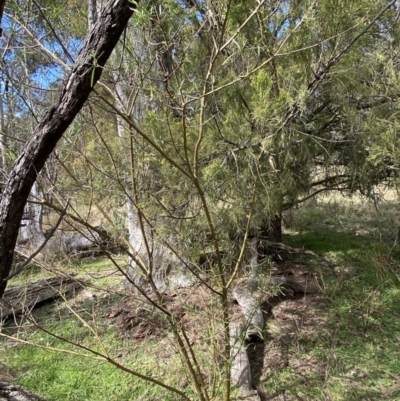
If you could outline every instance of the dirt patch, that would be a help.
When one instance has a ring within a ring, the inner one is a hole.
[[[148,336],[157,337],[164,337],[166,331],[171,331],[171,325],[166,314],[154,306],[151,301],[157,302],[154,295],[149,295],[149,300],[144,300],[133,295],[126,297],[121,301],[113,305],[106,317],[110,319],[113,325],[119,329],[125,337],[137,340],[145,340]],[[179,291],[163,294],[165,307],[171,314],[175,322],[184,325],[188,337],[193,341],[197,340],[205,331],[201,329],[204,327],[204,312],[213,306],[210,303],[210,295],[202,288],[186,289]]]
[[[168,324],[166,320],[161,318],[158,314],[153,313],[147,309],[141,308],[136,308],[136,310],[128,310],[124,308],[117,311],[112,312],[109,317],[114,320],[113,324],[119,328],[124,333],[125,337],[137,340],[143,340],[151,336],[159,336],[168,328]]]
[[[165,315],[149,302],[144,302],[141,298],[140,300],[135,296],[128,296],[118,303],[113,305],[111,310],[106,317],[110,319],[113,325],[118,328],[125,338],[140,340],[144,340],[149,337],[160,337],[168,330],[169,324]],[[175,315],[179,320],[183,315],[183,311],[177,310],[174,298],[165,294],[164,298],[166,306],[170,309],[175,310]]]
[[[302,297],[298,297],[284,300],[273,307],[271,311],[272,314],[271,325],[278,326],[273,329],[267,326],[267,332],[274,338],[278,338],[282,341],[287,341],[292,342],[294,338],[306,337],[310,339],[316,332],[321,331],[326,324],[325,318],[321,314],[322,295],[318,294],[310,294]]]

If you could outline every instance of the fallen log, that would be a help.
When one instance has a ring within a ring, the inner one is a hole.
[[[245,391],[251,391],[251,376],[249,359],[246,351],[245,342],[245,333],[246,329],[242,323],[232,323],[230,326],[230,334],[231,356],[232,361],[231,370],[231,377],[232,385]]]
[[[257,391],[252,389],[250,363],[246,349],[246,340],[251,337],[256,337],[263,338],[262,333],[264,325],[264,318],[260,305],[273,295],[274,291],[270,291],[271,286],[278,286],[289,289],[295,293],[307,293],[307,288],[293,279],[282,276],[273,276],[266,278],[260,277],[253,273],[250,276],[239,281],[232,294],[242,310],[243,314],[243,320],[238,323],[231,323],[230,328],[231,360],[231,377],[232,385],[238,389],[241,395],[241,400],[254,401],[259,401],[260,397]]]
[[[239,284],[233,291],[233,297],[237,302],[241,308],[244,316],[244,327],[247,337],[262,337],[261,334],[264,324],[263,314],[260,305],[262,303],[262,299],[260,299],[259,287],[259,283],[254,277],[250,277],[249,279]]]
[[[46,401],[45,399],[39,396],[25,390],[19,386],[15,385],[5,382],[0,382],[0,401]]]
[[[243,318],[241,322],[237,323],[231,323],[230,328],[231,360],[231,377],[232,385],[238,389],[242,397],[241,399],[251,401],[259,401],[260,397],[257,391],[252,389],[250,363],[246,350],[246,340],[250,337],[256,337],[263,338],[262,334],[264,323],[263,313],[260,306],[264,302],[275,295],[275,291],[271,291],[272,286],[278,286],[289,290],[295,293],[302,293],[313,292],[313,288],[309,288],[306,286],[289,277],[281,276],[272,276],[266,277],[262,274],[257,274],[258,261],[256,255],[251,262],[252,270],[250,276],[244,278],[240,280],[234,289],[232,295],[239,305],[243,314]],[[254,245],[252,248],[257,249]]]
[[[44,301],[67,295],[74,291],[78,291],[84,287],[84,283],[83,282],[72,277],[51,277],[53,278],[44,279],[24,285],[12,286],[6,290],[2,299],[0,299],[0,321],[13,314],[21,314],[31,310],[38,304]]]
[[[261,401],[257,391],[252,389],[251,375],[249,358],[247,354],[245,341],[246,339],[246,324],[242,322],[243,323],[231,323],[230,328],[231,360],[231,384],[240,391],[241,400],[254,401]]]
[[[247,337],[258,337],[262,338],[261,332],[263,329],[264,323],[263,314],[260,305],[263,303],[274,294],[267,290],[274,286],[278,286],[282,288],[290,290],[297,294],[305,294],[312,291],[312,290],[292,279],[284,276],[270,276],[272,277],[258,279],[256,275],[251,275],[251,276],[240,281],[233,291],[232,296],[237,302],[241,308],[245,319],[244,320],[246,324],[246,333]]]
[[[305,254],[313,256],[318,256],[313,251],[301,248],[294,248],[280,242],[276,242],[270,241],[260,236],[260,240],[268,246],[268,247],[278,249],[285,251],[290,254]]]

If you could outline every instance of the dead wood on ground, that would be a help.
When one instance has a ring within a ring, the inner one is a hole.
[[[83,282],[72,277],[54,277],[40,280],[24,285],[12,286],[6,290],[3,299],[0,299],[0,320],[14,314],[26,313],[33,309],[37,304],[49,300],[78,291],[84,287],[84,283]]]

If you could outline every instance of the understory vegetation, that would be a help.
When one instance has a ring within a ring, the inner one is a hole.
[[[5,386],[20,385],[51,400],[117,400],[248,401],[400,399],[398,384],[399,315],[396,311],[400,285],[400,213],[397,209],[400,172],[400,24],[399,0],[218,0],[58,0],[0,1],[1,48],[0,79],[0,342],[2,348],[0,397]]]
[[[398,308],[400,292],[400,248],[395,244],[399,214],[395,204],[385,200],[377,211],[371,201],[339,196],[331,196],[312,201],[285,215],[284,242],[294,247],[303,246],[318,256],[280,254],[282,261],[273,265],[273,269],[282,270],[316,284],[307,295],[296,295],[281,291],[262,307],[267,320],[262,334],[264,341],[249,342],[247,347],[251,362],[253,386],[257,388],[262,400],[400,400],[400,317]],[[161,378],[191,396],[192,390],[186,377],[182,373],[179,353],[167,324],[148,303],[131,294],[127,294],[122,284],[123,276],[114,274],[112,262],[101,259],[83,259],[68,265],[67,270],[87,282],[87,288],[70,299],[47,303],[33,310],[30,318],[19,317],[9,320],[3,328],[0,349],[3,356],[0,367],[0,380],[12,380],[28,389],[54,400],[172,400],[178,400],[177,396],[119,369],[108,362],[92,359],[93,355],[70,344],[76,343],[103,353],[105,348],[113,361],[128,368],[137,369],[154,378]],[[207,355],[202,352],[209,329],[207,315],[215,313],[212,297],[198,286],[169,293],[165,300],[177,316],[182,303],[193,306],[191,314],[186,308],[184,317],[188,333],[199,359]],[[15,280],[33,281],[44,275],[39,270],[34,270]],[[205,378],[210,381],[207,360],[201,360]]]

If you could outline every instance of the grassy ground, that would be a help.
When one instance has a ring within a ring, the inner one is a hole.
[[[177,354],[168,337],[161,341],[159,336],[148,335],[144,338],[140,336],[134,338],[126,332],[125,321],[112,319],[113,310],[128,302],[121,283],[123,278],[108,260],[102,259],[76,261],[67,267],[66,272],[75,274],[89,283],[88,287],[75,298],[66,302],[62,299],[42,305],[34,310],[30,318],[20,317],[16,320],[7,322],[1,330],[6,337],[0,338],[0,350],[2,357],[0,364],[0,380],[11,381],[52,400],[74,401],[93,400],[157,400],[176,401],[176,396],[129,374],[86,351],[77,345],[108,355],[117,363],[129,369],[160,379],[169,384],[185,387],[186,384],[178,374],[180,362]],[[49,273],[35,269],[14,281],[17,284],[46,277]]]
[[[293,257],[284,263],[284,268],[318,283],[319,291],[303,296],[287,296],[275,299],[265,307],[268,320],[265,330],[266,342],[250,344],[248,348],[252,361],[253,385],[258,388],[263,400],[330,400],[335,401],[400,400],[400,283],[396,276],[400,271],[400,246],[393,247],[400,219],[395,205],[384,203],[378,212],[373,205],[344,199],[326,198],[309,204],[285,216],[286,226],[285,243],[295,247],[303,247],[314,251],[319,257]],[[70,301],[71,308],[61,301],[40,307],[33,314],[35,321],[10,322],[1,330],[5,334],[35,343],[43,348],[4,338],[0,340],[0,380],[10,380],[54,400],[164,400],[177,400],[176,396],[121,371],[109,364],[88,358],[87,353],[37,329],[35,325],[40,325],[60,337],[103,352],[97,334],[114,360],[128,367],[164,380],[191,393],[185,376],[180,371],[181,363],[167,329],[150,311],[141,309],[151,324],[133,323],[127,311],[138,308],[135,300],[124,295],[118,285],[122,278],[112,274],[112,265],[102,259],[69,266],[96,286],[80,298]],[[53,351],[48,347],[83,353],[86,357]],[[113,311],[125,304],[127,313],[113,318]],[[190,333],[193,339],[203,336],[201,327]],[[29,280],[41,273],[37,271],[18,280]],[[95,331],[90,331],[80,318],[84,319]],[[196,319],[198,311],[189,318]]]
[[[395,274],[400,272],[400,253],[398,247],[393,247],[399,223],[395,206],[386,203],[380,207],[380,214],[370,205],[343,199],[329,199],[313,203],[287,216],[289,222],[285,241],[294,246],[302,246],[315,252],[320,256],[299,267],[316,275],[322,292],[295,299],[285,300],[272,309],[272,317],[267,327],[270,342],[266,347],[258,385],[264,389],[264,400],[364,400],[400,400],[400,315],[398,307],[400,298],[399,281]]]

